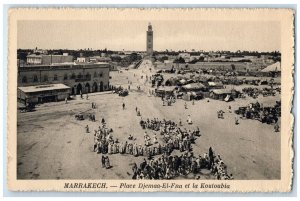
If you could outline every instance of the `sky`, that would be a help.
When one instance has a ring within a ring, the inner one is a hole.
[[[280,51],[281,37],[280,22],[274,21],[203,21],[199,20],[185,21],[176,21],[169,20],[165,21],[151,21],[154,38],[154,50],[158,51],[167,50],[192,50],[190,49],[209,51],[225,50],[230,51],[244,50],[251,51]],[[18,30],[17,47],[23,49],[33,49],[37,47],[41,49],[86,49],[84,48],[117,50],[142,51],[146,51],[146,33],[149,21],[123,21],[119,20],[115,21],[50,21],[35,20],[33,21],[18,21]]]

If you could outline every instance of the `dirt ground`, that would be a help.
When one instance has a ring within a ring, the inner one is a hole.
[[[163,106],[160,98],[148,95],[150,87],[145,82],[145,75],[150,75],[151,63],[144,61],[140,68],[121,72],[111,72],[111,84],[115,85],[129,86],[128,81],[132,82],[129,96],[123,97],[108,92],[89,94],[88,100],[77,97],[66,104],[62,102],[47,103],[38,106],[34,112],[18,113],[17,133],[17,173],[18,179],[131,179],[132,175],[131,167],[134,162],[138,163],[142,161],[144,157],[136,157],[129,155],[109,155],[112,169],[102,169],[101,164],[101,154],[93,153],[94,131],[100,124],[101,119],[105,118],[108,127],[114,130],[113,137],[125,142],[130,134],[134,136],[137,144],[143,144],[143,137],[144,131],[139,124],[140,117],[136,116],[135,107],[139,108],[144,119],[149,118],[170,119],[177,122],[181,119],[184,123],[183,127],[194,129],[199,126],[202,135],[193,146],[195,156],[207,152],[210,146],[221,156],[228,168],[228,172],[233,174],[234,178],[240,180],[257,179],[280,179],[280,133],[275,133],[272,125],[263,124],[255,120],[240,120],[240,125],[235,125],[234,119],[237,115],[228,112],[228,106],[232,106],[232,111],[257,100],[262,103],[273,104],[280,99],[280,95],[265,97],[260,96],[255,100],[249,97],[245,99],[238,99],[228,103],[216,100],[203,100],[195,101],[195,105],[187,101],[188,109],[184,109],[184,100],[178,100],[171,106]],[[84,111],[93,112],[96,117],[96,123],[88,120],[79,121],[75,120],[74,115]],[[217,119],[217,112],[220,108],[225,112],[224,119]],[[189,114],[195,124],[189,126],[185,120]],[[91,133],[87,134],[85,129],[86,124],[90,127]],[[91,102],[97,103],[97,109],[92,109]],[[126,106],[125,110],[121,109],[123,101]],[[137,90],[137,85],[141,86],[141,91]]]

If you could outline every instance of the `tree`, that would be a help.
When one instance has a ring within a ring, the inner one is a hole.
[[[175,58],[174,63],[185,63],[185,60],[181,57],[180,57],[176,59]]]
[[[133,54],[130,54],[129,58],[130,56],[130,62],[134,62],[135,61],[143,59],[141,57],[141,56],[136,53],[131,53]]]
[[[113,62],[121,62],[122,58],[119,56],[112,56],[111,58]]]
[[[27,59],[27,53],[25,52],[20,52],[19,54],[18,52],[17,58],[24,61]]]
[[[164,61],[169,59],[168,58],[167,56],[164,56],[160,58],[159,61],[164,62]]]

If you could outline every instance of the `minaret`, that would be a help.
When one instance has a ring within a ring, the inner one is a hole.
[[[153,34],[152,27],[151,23],[149,23],[147,33],[146,31],[147,35],[146,47],[146,51],[148,56],[152,56],[153,52]]]

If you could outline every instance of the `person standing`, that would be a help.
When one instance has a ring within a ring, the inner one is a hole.
[[[123,110],[125,110],[125,103],[122,104]]]
[[[102,159],[101,160],[102,164],[102,168],[106,167],[105,166],[105,157],[106,156],[102,155]]]
[[[239,123],[238,117],[235,117],[235,125],[238,125]]]
[[[105,159],[105,168],[108,169],[112,166],[110,166],[110,161],[108,156],[106,156]]]
[[[185,109],[189,109],[187,108],[187,104],[186,101],[184,105]]]
[[[211,147],[209,147],[209,169],[213,166],[214,162],[214,156],[213,151]]]
[[[193,124],[192,120],[190,115],[188,115],[187,120],[188,124]]]
[[[279,132],[279,124],[277,122],[274,126],[274,128],[275,132]]]

